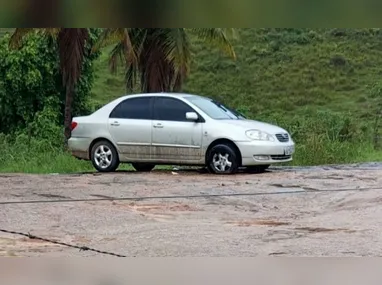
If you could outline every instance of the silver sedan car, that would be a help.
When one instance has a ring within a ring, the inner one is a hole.
[[[263,171],[273,164],[291,161],[295,148],[294,142],[287,131],[274,125],[247,119],[236,111],[226,106],[209,98],[190,94],[162,93],[149,93],[123,96],[107,104],[88,116],[74,117],[72,123],[72,134],[68,144],[73,156],[81,159],[90,160],[97,171],[102,172],[112,172],[116,170],[120,163],[130,163],[138,171],[150,171],[157,165],[206,166],[210,172],[217,174],[232,174],[237,172],[240,167],[244,167],[258,171]]]

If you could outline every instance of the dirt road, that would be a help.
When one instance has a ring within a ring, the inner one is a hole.
[[[262,174],[242,174],[224,177],[194,172],[155,172],[142,174],[125,172],[105,175],[93,174],[63,175],[0,175],[0,229],[22,232],[81,246],[85,246],[129,256],[268,256],[381,256],[382,250],[382,167],[377,165],[330,168],[290,169],[274,169]],[[10,234],[0,233],[0,256],[92,256],[98,253],[74,249]],[[93,201],[97,199],[131,197],[148,197],[165,196],[168,198],[110,201]],[[32,200],[65,200],[56,203],[8,204],[4,203]],[[69,201],[74,199],[94,199],[91,201]],[[168,197],[183,195],[193,198]]]

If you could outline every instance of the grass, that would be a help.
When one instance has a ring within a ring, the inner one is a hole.
[[[238,39],[234,41],[234,47],[237,54],[237,61],[232,60],[217,49],[195,38],[192,38],[194,58],[189,78],[183,91],[214,97],[236,108],[247,108],[249,114],[255,117],[275,113],[287,116],[298,114],[304,116],[308,110],[330,110],[336,112],[354,112],[360,117],[367,115],[370,104],[368,93],[371,86],[380,80],[382,59],[382,32],[378,29],[315,29],[238,29]],[[123,74],[122,69],[117,76],[111,75],[108,68],[108,58],[106,50],[97,64],[97,79],[92,92],[94,101],[103,104],[124,94]]]
[[[368,113],[368,99],[364,100],[368,95],[368,88],[380,79],[381,73],[380,67],[382,62],[382,47],[379,34],[361,34],[356,30],[352,30],[340,37],[333,35],[333,30],[316,31],[301,29],[292,32],[287,29],[276,30],[260,29],[241,29],[239,35],[241,40],[234,45],[239,59],[234,62],[209,49],[204,48],[201,44],[195,45],[195,61],[193,67],[193,72],[186,86],[186,91],[216,97],[237,108],[247,107],[249,114],[255,117],[275,113],[285,116],[297,115],[305,116],[307,110],[329,110],[335,112],[354,112],[361,117]]]
[[[381,96],[373,97],[372,87],[381,81],[382,69],[382,29],[255,29],[238,29],[238,39],[233,42],[238,60],[231,60],[220,51],[195,38],[191,38],[193,55],[191,74],[184,87],[185,92],[195,93],[215,98],[245,113],[251,118],[278,124],[291,132],[297,143],[296,155],[291,165],[312,165],[382,161],[382,153],[372,143],[373,138],[380,130],[374,127],[376,103],[382,100]],[[3,149],[7,148],[9,154],[0,167],[0,172],[33,172],[42,173],[87,171],[93,169],[89,162],[79,161],[64,152],[56,150],[49,151],[34,149],[27,151],[24,144],[7,144],[3,142]],[[112,75],[108,68],[108,53],[106,49],[96,64],[96,80],[92,90],[92,106],[97,107],[125,94],[123,69],[116,75]]]
[[[54,149],[47,151],[48,146],[43,150],[34,148],[34,142],[28,147],[25,145],[8,145],[7,148],[2,148],[6,155],[0,158],[0,172],[5,173],[18,173],[43,174],[89,172],[95,171],[90,162],[78,160],[62,150]],[[308,145],[313,148],[307,148],[306,145],[297,145],[295,161],[289,165],[324,165],[340,163],[359,163],[369,161],[382,161],[382,152],[375,152],[371,146],[360,146],[356,148],[351,144],[337,144],[333,143],[327,144],[323,144],[316,142]],[[129,164],[121,164],[118,170],[134,170]],[[166,169],[170,170],[172,166],[157,166],[156,169]],[[313,161],[315,163],[308,163]]]
[[[76,159],[65,151],[54,146],[52,146],[51,142],[33,138],[28,140],[27,136],[21,135],[14,139],[9,140],[0,136],[0,146],[3,151],[4,155],[0,157],[0,172],[7,173],[31,173],[45,174],[87,172],[94,172],[95,170],[90,162]],[[118,170],[133,170],[133,168],[128,164],[121,164]],[[169,166],[160,166],[155,169],[171,169]]]

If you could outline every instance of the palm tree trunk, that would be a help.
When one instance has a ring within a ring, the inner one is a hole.
[[[81,74],[82,64],[85,54],[85,44],[89,36],[88,30],[84,28],[74,29],[76,28],[62,28],[58,36],[59,49],[60,67],[63,78],[63,84],[66,91],[66,95],[64,115],[64,131],[65,139],[64,144],[66,149],[71,133],[72,111],[72,104],[74,96],[75,87]]]
[[[66,86],[66,98],[65,102],[64,119],[64,134],[65,138],[64,145],[66,149],[68,145],[68,141],[71,135],[71,131],[72,113],[72,105],[74,93],[74,86],[70,85],[72,86]]]

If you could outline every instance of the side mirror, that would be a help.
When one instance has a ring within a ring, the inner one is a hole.
[[[197,121],[199,118],[198,114],[194,112],[187,112],[186,115],[186,119],[192,121]]]

